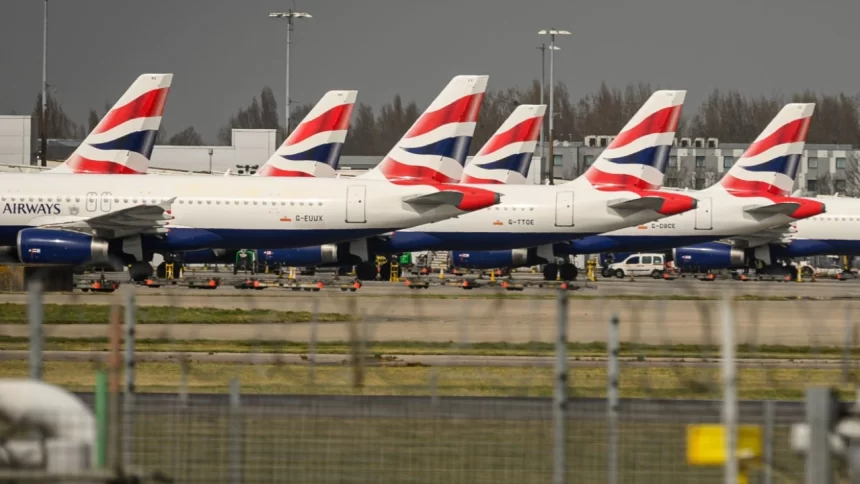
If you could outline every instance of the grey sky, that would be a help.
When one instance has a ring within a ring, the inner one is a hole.
[[[297,8],[314,14],[314,19],[298,21],[294,32],[291,97],[300,103],[315,102],[327,89],[359,89],[358,100],[377,107],[397,93],[425,107],[452,75],[460,74],[489,74],[491,89],[524,84],[540,75],[539,28],[566,28],[575,34],[558,41],[563,50],[556,53],[556,79],[565,81],[575,98],[596,89],[602,79],[619,88],[629,81],[646,81],[660,87],[689,90],[684,114],[692,114],[703,97],[714,88],[736,88],[749,95],[792,92],[806,88],[828,93],[860,91],[856,58],[860,2],[853,0],[607,0],[589,2],[564,0],[297,0]],[[271,85],[282,107],[284,92],[285,23],[266,18],[269,11],[291,8],[293,0],[50,0],[48,77],[67,113],[80,123],[86,120],[87,110],[117,99],[135,77],[144,72],[175,72],[175,76],[163,123],[170,133],[192,124],[211,143],[218,128],[265,85]],[[41,80],[42,1],[33,0],[2,0],[0,8],[0,114],[31,112]]]

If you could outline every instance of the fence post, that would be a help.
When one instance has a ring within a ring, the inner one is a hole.
[[[844,340],[842,364],[842,380],[843,384],[847,384],[849,381],[851,358],[851,351],[853,344],[853,324],[851,310],[851,306],[846,307],[844,334]]]
[[[731,306],[733,298],[729,291],[725,291],[720,306],[721,310],[722,340],[721,350],[722,356],[723,402],[723,424],[725,431],[726,456],[724,478],[725,484],[736,484],[738,479],[738,471],[736,450],[737,446],[737,400],[735,348],[735,335],[734,320]]]
[[[830,484],[834,481],[831,466],[831,451],[829,439],[830,428],[835,418],[834,399],[832,389],[825,387],[813,387],[807,388],[805,396],[806,418],[809,429],[808,448],[806,452],[806,458],[805,483],[810,484]]]
[[[553,415],[554,427],[554,457],[553,484],[566,484],[566,441],[567,407],[568,366],[567,355],[567,317],[568,297],[566,291],[560,289],[557,293],[557,327],[556,350],[556,371],[554,387]]]
[[[125,290],[124,313],[125,345],[125,376],[123,402],[124,438],[123,453],[124,457],[123,462],[125,470],[132,466],[132,458],[134,433],[134,415],[135,371],[135,303],[135,296],[130,287]]]
[[[309,365],[308,370],[309,374],[308,375],[309,383],[312,387],[315,383],[315,374],[316,356],[317,352],[316,347],[317,341],[318,323],[319,303],[318,299],[314,299],[312,305],[312,317],[310,331],[310,336],[308,352],[308,361]]]
[[[29,338],[29,378],[36,380],[42,380],[43,376],[43,322],[44,318],[43,295],[43,285],[41,281],[36,278],[32,278],[29,284],[28,291],[28,317],[30,333]]]
[[[608,429],[609,433],[608,452],[608,484],[617,484],[617,478],[618,468],[617,464],[618,456],[618,417],[619,395],[619,319],[617,313],[610,318],[609,338],[608,379]]]
[[[763,402],[764,428],[764,461],[765,465],[763,469],[762,478],[762,484],[772,484],[772,478],[773,454],[775,415],[775,403],[771,400],[767,400]]]
[[[237,484],[242,482],[242,420],[240,401],[240,389],[238,377],[234,377],[231,381],[230,386],[230,402],[229,455],[228,457],[229,461],[230,483]]]

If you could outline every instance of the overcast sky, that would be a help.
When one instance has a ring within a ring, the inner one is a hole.
[[[358,89],[358,100],[378,108],[396,93],[425,107],[452,76],[459,74],[489,74],[491,89],[525,84],[540,76],[539,28],[568,28],[574,34],[560,39],[555,68],[555,79],[565,81],[575,98],[595,90],[602,80],[617,88],[631,81],[645,81],[659,87],[689,90],[685,112],[689,115],[712,88],[736,88],[749,95],[788,93],[806,88],[828,93],[860,91],[858,59],[860,4],[857,0],[615,0],[586,1],[557,0],[296,0],[297,9],[312,13],[313,19],[296,21],[292,51],[291,98],[300,103],[314,102],[328,89]],[[84,123],[90,106],[102,113],[105,102],[117,99],[137,75],[144,72],[176,73],[165,113],[164,125],[171,133],[191,124],[211,143],[227,118],[268,84],[274,90],[282,113],[285,70],[285,22],[266,18],[269,12],[293,7],[293,0],[50,0],[48,77],[69,116]],[[30,113],[41,83],[42,0],[1,0],[0,13],[0,114]]]

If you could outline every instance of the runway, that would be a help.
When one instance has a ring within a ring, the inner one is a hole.
[[[224,363],[309,365],[312,357],[314,364],[322,366],[341,366],[350,361],[350,356],[345,354],[317,354],[313,356],[304,354],[268,353],[182,352],[139,352],[135,353],[135,362],[165,362],[185,360],[191,363]],[[440,367],[534,367],[553,368],[557,359],[552,356],[488,356],[466,355],[409,355],[387,354],[382,358],[367,357],[364,365],[399,366],[420,365]],[[738,368],[801,369],[827,369],[840,368],[844,362],[834,359],[756,359],[737,359]],[[621,357],[620,362],[626,367],[659,368],[663,367],[712,368],[719,366],[719,361],[714,359],[680,358],[649,358],[642,362],[634,357]],[[42,353],[45,361],[96,362],[107,361],[108,351],[63,351],[49,350]],[[568,362],[570,368],[607,368],[607,358],[593,358],[571,357]],[[29,358],[29,351],[9,350],[0,353],[0,361],[25,360]]]
[[[182,296],[139,292],[136,303],[143,306],[172,306],[311,311],[362,315],[363,321],[357,328],[367,341],[413,341],[462,343],[553,341],[556,330],[556,301],[549,299],[450,298],[442,299],[409,297],[409,293],[380,294],[373,297],[319,293],[286,293],[281,297],[237,291],[233,293]],[[653,344],[718,344],[720,340],[718,301],[571,299],[568,312],[569,341],[584,343],[607,340],[609,318],[613,313],[620,317],[620,338],[622,342]],[[739,344],[842,346],[846,333],[846,321],[860,314],[860,300],[784,300],[780,301],[735,301],[733,306],[737,324],[737,340]],[[147,339],[167,339],[309,341],[313,327],[311,323],[210,324],[172,324],[137,325],[137,337]],[[78,338],[106,338],[108,326],[99,324],[46,325],[44,329],[47,337]],[[121,301],[121,295],[49,295],[44,297],[45,303],[81,303],[108,304]],[[321,323],[315,326],[317,341],[349,341],[351,328],[349,323]],[[28,327],[21,324],[0,324],[0,336],[28,337]],[[0,302],[26,302],[26,295],[0,295]]]

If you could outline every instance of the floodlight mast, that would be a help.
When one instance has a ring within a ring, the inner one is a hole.
[[[286,70],[285,91],[286,95],[285,102],[285,139],[289,135],[290,131],[290,57],[291,35],[293,27],[293,18],[312,18],[311,14],[303,12],[297,12],[290,9],[285,12],[272,12],[267,15],[271,18],[287,20],[286,66]]]
[[[549,184],[554,184],[554,147],[553,143],[554,109],[554,51],[561,49],[555,45],[555,35],[572,35],[569,31],[552,28],[551,29],[541,30],[537,33],[540,35],[549,35],[551,40],[549,48],[550,52],[550,71],[549,94],[549,116],[548,131],[549,151],[547,176]]]

